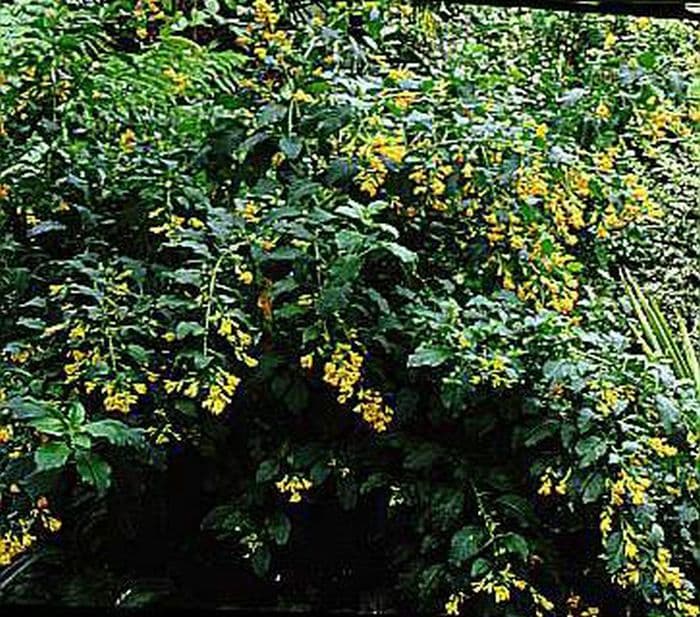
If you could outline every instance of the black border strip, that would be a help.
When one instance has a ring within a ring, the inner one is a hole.
[[[434,0],[414,0],[415,5],[438,5],[443,4],[453,6],[460,4],[467,5],[486,5],[511,8],[521,7],[534,9],[618,15],[642,16],[660,18],[686,19],[700,22],[700,2],[682,2],[662,0],[653,1],[587,0]]]

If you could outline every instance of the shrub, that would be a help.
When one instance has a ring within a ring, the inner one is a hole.
[[[634,240],[663,225],[677,185],[662,170],[685,170],[677,182],[685,183],[697,164],[697,31],[683,23],[469,7],[445,14],[389,1],[319,3],[305,10],[266,2],[208,2],[196,10],[187,3],[23,0],[0,8],[0,79],[2,318],[2,564],[9,564],[61,527],[61,513],[93,490],[100,496],[124,487],[129,476],[164,463],[174,448],[196,449],[224,471],[212,481],[221,500],[202,525],[233,544],[260,577],[268,576],[278,550],[295,535],[294,514],[332,499],[351,511],[374,499],[386,520],[391,572],[407,606],[493,614],[598,613],[597,601],[611,583],[646,614],[695,616],[698,523],[697,432],[682,419],[697,412],[698,398],[664,366],[647,362],[627,333],[616,264],[665,247]]]

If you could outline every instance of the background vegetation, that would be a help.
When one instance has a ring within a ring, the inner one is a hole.
[[[433,10],[393,1],[315,3],[306,7],[256,1],[22,0],[0,5],[0,567],[3,601],[102,605],[263,603],[354,608],[358,602],[479,615],[642,615],[698,617],[698,395],[690,366],[645,343],[633,294],[626,295],[623,268],[682,325],[688,349],[698,342],[699,31],[680,21],[469,7]]]

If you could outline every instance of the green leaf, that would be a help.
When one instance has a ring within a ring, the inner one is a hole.
[[[650,50],[638,55],[637,59],[640,65],[647,69],[652,69],[656,61],[656,54]]]
[[[28,424],[40,432],[50,435],[57,436],[63,436],[69,431],[64,420],[58,418],[48,417],[41,417],[30,420]]]
[[[268,572],[271,560],[271,554],[269,548],[266,546],[262,546],[256,550],[251,559],[251,564],[254,571],[257,576],[262,577]]]
[[[97,438],[103,438],[113,445],[120,446],[143,446],[145,442],[140,430],[132,428],[118,420],[110,419],[106,419],[89,423],[84,426],[84,431]]]
[[[486,532],[482,527],[470,525],[463,527],[452,536],[449,557],[450,562],[457,566],[461,565],[466,561],[477,554],[477,553],[487,540],[488,536]]]
[[[45,403],[29,397],[15,397],[8,400],[5,404],[10,411],[13,418],[19,420],[43,417],[56,412]]]
[[[289,518],[284,513],[276,512],[270,519],[268,525],[268,529],[273,538],[278,545],[282,545],[286,544],[289,538],[291,529],[291,524]]]
[[[473,579],[481,578],[487,574],[492,568],[491,563],[487,560],[483,558],[477,558],[473,563],[470,572],[470,577]]]
[[[496,499],[494,503],[506,517],[516,520],[520,525],[527,526],[535,525],[538,521],[531,504],[522,496],[514,494],[506,494]]]
[[[42,331],[46,327],[46,323],[41,319],[35,318],[30,318],[25,317],[19,318],[16,322],[18,326],[22,326],[32,330]]]
[[[500,544],[508,550],[509,552],[517,554],[523,561],[527,560],[529,553],[529,546],[526,540],[521,535],[514,533],[506,533],[500,540]]]
[[[596,435],[592,435],[583,439],[576,444],[575,450],[581,457],[580,467],[587,467],[604,455],[607,450],[607,445],[604,439]]]
[[[385,242],[380,243],[380,246],[399,258],[404,263],[409,264],[413,264],[418,260],[418,255],[413,251],[395,242]]]
[[[82,425],[85,420],[86,414],[85,408],[80,401],[72,401],[69,405],[68,414],[67,414],[69,423],[73,429],[78,429]]]
[[[307,407],[309,400],[309,393],[306,384],[301,380],[294,379],[290,387],[286,392],[284,396],[284,401],[288,408],[293,412],[298,412],[303,410]]]
[[[547,438],[555,434],[560,427],[560,421],[553,419],[548,419],[538,424],[532,428],[526,433],[524,442],[525,446],[529,447],[533,446]]]
[[[200,323],[194,322],[180,322],[177,326],[175,332],[176,336],[178,340],[182,340],[189,335],[198,336],[202,335],[204,333],[204,329]]]
[[[279,471],[279,464],[277,460],[273,459],[269,459],[264,461],[260,464],[256,473],[256,482],[261,483],[270,481],[278,475]]]
[[[111,468],[108,463],[97,454],[89,452],[77,452],[76,459],[77,469],[83,481],[95,487],[99,493],[103,493],[108,489],[111,484]]]
[[[603,493],[605,489],[605,477],[598,473],[592,473],[585,482],[582,497],[583,503],[591,503],[596,501]]]
[[[149,355],[148,351],[143,347],[134,343],[127,345],[127,351],[130,356],[137,362],[141,364],[148,362]]]
[[[408,357],[407,366],[410,368],[425,366],[433,367],[438,366],[450,358],[453,354],[451,349],[444,347],[436,347],[429,344],[421,344],[415,352]]]
[[[66,464],[71,452],[70,448],[65,443],[59,442],[52,442],[43,445],[38,448],[34,454],[34,460],[36,465],[37,471],[42,471],[62,467]]]
[[[281,151],[291,160],[296,159],[299,155],[301,151],[302,147],[302,143],[300,141],[290,137],[282,137],[279,142],[279,146]]]

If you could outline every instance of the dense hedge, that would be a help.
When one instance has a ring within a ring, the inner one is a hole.
[[[697,228],[700,35],[685,22],[472,7],[435,11],[391,1],[316,3],[303,9],[256,0],[251,2],[21,0],[0,6],[0,313],[2,356],[0,379],[0,558],[3,586],[12,598],[41,596],[40,583],[22,586],[16,565],[52,545],[68,564],[84,559],[101,534],[87,523],[104,512],[126,521],[134,501],[167,504],[182,487],[164,487],[163,470],[179,451],[197,452],[207,472],[188,479],[205,487],[212,509],[200,523],[259,576],[271,580],[286,545],[297,551],[307,511],[332,502],[370,522],[384,549],[383,571],[401,606],[482,615],[592,615],[631,608],[640,615],[698,616],[698,398],[663,360],[644,357],[630,329],[618,268],[625,265],[697,330]]]

